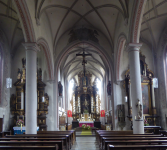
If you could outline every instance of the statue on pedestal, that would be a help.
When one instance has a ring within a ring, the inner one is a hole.
[[[60,82],[59,80],[58,85],[59,96],[62,96],[63,87],[61,83],[61,80]]]
[[[139,99],[138,100],[138,101],[136,105],[137,109],[138,109],[137,118],[137,119],[141,119],[142,117],[142,106]]]
[[[107,90],[108,95],[111,95],[111,81],[108,81]]]

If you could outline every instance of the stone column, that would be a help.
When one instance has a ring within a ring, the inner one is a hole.
[[[142,108],[143,108],[142,101],[141,83],[140,67],[139,50],[142,45],[143,44],[135,43],[130,43],[127,48],[129,55],[130,74],[131,86],[131,92],[132,110],[133,128],[133,134],[143,134],[144,132],[143,114],[143,109],[142,109],[141,119],[138,118],[138,108],[136,106],[139,99],[142,106]]]
[[[24,43],[23,45],[25,46],[26,52],[26,134],[36,134],[37,132],[37,79],[36,75],[37,69],[37,63],[36,65],[37,59],[37,51],[39,51],[40,50],[37,44],[35,43]]]
[[[53,87],[53,100],[54,98],[53,103],[54,107],[53,105],[54,110],[53,108],[54,116],[53,114],[54,118],[54,130],[57,131],[59,130],[59,99],[57,95],[58,95],[58,82],[54,82]]]

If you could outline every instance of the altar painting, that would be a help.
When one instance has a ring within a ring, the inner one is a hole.
[[[90,96],[87,94],[82,94],[81,97],[81,114],[85,113],[89,113],[90,115],[91,111],[91,107]]]
[[[149,84],[147,83],[142,83],[141,88],[142,86],[141,90],[142,88],[142,96],[143,110],[143,114],[150,114],[151,99],[150,95],[150,91]]]

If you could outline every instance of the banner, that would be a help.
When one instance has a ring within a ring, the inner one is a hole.
[[[105,110],[101,110],[101,117],[105,117]]]
[[[70,110],[67,111],[67,116],[70,117],[72,117],[72,111]]]

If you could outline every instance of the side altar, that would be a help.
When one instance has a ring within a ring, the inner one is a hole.
[[[100,110],[101,102],[100,98],[96,84],[96,79],[92,80],[92,74],[91,74],[87,71],[86,70],[85,75],[83,71],[81,71],[78,75],[78,85],[74,87],[72,97],[71,103],[72,107],[72,110],[73,122],[78,122],[79,126],[82,124],[87,122],[87,121],[91,122],[92,125],[90,126],[94,126],[93,122],[95,121],[99,121],[100,117]]]

